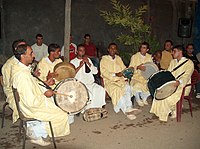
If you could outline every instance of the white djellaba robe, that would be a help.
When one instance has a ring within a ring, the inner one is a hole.
[[[105,99],[105,89],[101,86],[95,83],[94,77],[93,74],[97,74],[98,72],[97,68],[93,65],[92,61],[89,58],[89,61],[91,65],[91,67],[87,66],[89,67],[91,71],[88,73],[85,72],[85,64],[82,66],[76,74],[75,78],[84,84],[88,90],[89,94],[89,98],[91,103],[87,105],[86,109],[93,108],[100,108],[104,105],[106,104]],[[77,57],[70,61],[70,63],[71,63],[77,68],[82,60],[83,59],[78,59]]]
[[[35,78],[31,75],[29,67],[25,66],[23,63],[19,62],[19,63],[13,66],[12,69],[12,73],[13,75],[11,80],[12,82],[13,87],[16,88],[19,94],[20,98],[20,103],[19,101],[20,108],[24,115],[28,118],[34,118],[43,122],[40,124],[32,124],[37,126],[38,127],[37,132],[44,132],[41,134],[34,134],[38,137],[43,136],[41,137],[45,137],[45,131],[51,137],[51,134],[49,126],[48,121],[51,121],[53,130],[54,132],[54,136],[57,137],[68,135],[70,132],[70,130],[68,122],[68,114],[56,106],[52,99],[53,98],[47,98],[44,94],[44,89],[41,88]],[[45,130],[44,130],[43,126],[45,122]]]
[[[143,100],[147,100],[147,97],[150,95],[149,90],[147,86],[147,80],[143,77],[141,73],[143,71],[136,69],[138,65],[144,64],[148,62],[153,62],[152,59],[151,55],[147,53],[146,54],[145,56],[143,55],[139,52],[138,52],[132,56],[131,59],[129,67],[134,67],[134,73],[133,75],[130,83],[132,88],[133,93],[136,98],[136,101],[140,99],[139,94]]]
[[[104,81],[104,86],[107,92],[111,98],[112,99],[112,103],[114,107],[114,110],[117,114],[121,109],[123,113],[124,113],[130,109],[132,108],[132,103],[131,98],[133,94],[132,95],[132,91],[131,87],[127,81],[126,82],[124,76],[120,77],[115,76],[115,72],[116,73],[123,71],[126,67],[123,62],[121,58],[117,55],[116,54],[114,59],[109,55],[107,55],[103,56],[100,62],[100,65],[101,75]]]
[[[60,59],[55,59],[55,61],[53,62],[50,61],[47,55],[46,57],[42,58],[40,62],[38,63],[37,67],[40,71],[41,74],[40,74],[39,78],[44,81],[46,81],[47,78],[46,78],[48,74],[48,72],[52,73],[54,69],[55,65],[63,61],[59,58]]]
[[[35,60],[39,62],[42,58],[47,56],[48,54],[48,46],[45,44],[44,43],[40,46],[37,45],[37,43],[33,44],[31,47],[33,50],[34,55],[35,53]]]
[[[48,57],[48,56],[44,57],[43,57],[38,64],[37,67],[40,71],[41,74],[40,74],[39,78],[44,81],[47,79],[48,72],[52,73],[54,69],[54,67],[59,63],[63,61],[59,58],[60,59],[55,59],[55,61],[53,62],[50,61]],[[74,121],[74,115],[72,115],[70,114],[68,118],[69,122],[69,124],[72,124]],[[50,86],[53,88],[57,87],[55,86],[60,82],[56,80],[55,81],[55,85]]]
[[[190,60],[187,61],[187,62],[175,71],[173,72],[172,73],[175,78],[177,77],[184,72],[186,72],[178,79],[180,82],[180,84],[177,89],[175,93],[168,97],[163,100],[159,100],[153,99],[153,102],[151,108],[150,113],[153,113],[160,118],[158,119],[162,121],[167,121],[169,113],[174,111],[175,113],[176,111],[176,104],[180,99],[182,92],[184,86],[191,83],[191,76],[194,70],[194,65],[192,61]],[[182,57],[180,61],[177,61],[177,59],[173,59],[170,63],[168,70],[171,71],[176,67],[182,63],[186,60],[188,60],[184,57]],[[187,87],[185,91],[185,95],[188,95],[190,91],[191,87]]]
[[[12,72],[11,70],[13,66],[19,63],[18,59],[15,58],[15,56],[11,56],[13,57],[9,58],[3,66],[2,68],[3,80],[3,86],[4,92],[6,96],[6,102],[8,102],[9,107],[12,109],[13,113],[12,112],[13,123],[15,123],[19,117],[16,105],[13,94],[12,88],[12,84],[11,80],[12,76]],[[45,123],[36,121],[32,121],[27,123],[27,127],[31,128],[27,130],[29,131],[27,132],[31,132],[29,130],[31,129],[32,136],[34,135],[35,138],[42,136],[44,137],[48,134],[47,133],[43,128],[44,128],[44,124]],[[30,125],[32,127],[29,127]],[[31,68],[30,66],[29,69]]]
[[[3,66],[2,68],[3,80],[3,89],[6,96],[6,101],[9,105],[9,106],[13,111],[12,117],[13,119],[13,123],[16,122],[19,117],[16,106],[13,94],[11,80],[12,75],[11,70],[12,66],[18,63],[19,62],[18,59],[15,58],[15,56],[11,56],[13,57],[9,58]]]

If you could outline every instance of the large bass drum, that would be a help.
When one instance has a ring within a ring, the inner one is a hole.
[[[156,100],[162,100],[168,97],[174,93],[176,91],[177,87],[175,86],[176,82],[175,77],[170,73],[172,72],[166,71],[160,71],[152,75],[149,79],[149,80],[147,84],[150,92],[153,97],[155,97]]]
[[[59,82],[59,84],[55,87],[54,91],[56,92],[54,96],[54,98],[56,105],[60,107],[63,110],[69,113],[70,114],[76,114],[84,110],[89,101],[89,95],[86,87],[85,86],[85,85],[78,81],[74,78],[69,78]]]

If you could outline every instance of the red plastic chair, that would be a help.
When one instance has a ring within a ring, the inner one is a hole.
[[[177,113],[177,122],[180,122],[181,120],[182,108],[184,98],[185,99],[189,102],[190,111],[191,115],[191,117],[193,117],[192,108],[192,98],[194,94],[194,92],[195,86],[200,79],[200,77],[198,71],[195,69],[191,77],[191,84],[188,84],[183,88],[180,100],[178,101],[176,105]],[[191,86],[191,90],[188,96],[184,96],[185,92],[185,89],[188,87]]]

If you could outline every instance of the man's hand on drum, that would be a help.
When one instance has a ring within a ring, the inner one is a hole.
[[[58,74],[54,72],[51,73],[50,70],[47,75],[47,80],[51,78],[55,78]]]
[[[173,85],[176,87],[178,87],[180,85],[180,81],[178,80],[175,81],[177,82]]]
[[[45,80],[45,83],[50,86],[55,84],[55,81],[53,77],[49,78],[46,82]]]
[[[118,77],[122,77],[123,76],[122,72],[119,72],[114,74]]]
[[[36,69],[33,73],[35,76],[39,77],[41,73],[40,74],[40,69]]]
[[[146,67],[142,64],[138,66],[137,65],[137,69],[142,70],[140,71],[145,71],[146,69]]]
[[[43,94],[47,97],[50,97],[54,95],[55,94],[53,90],[48,90]]]

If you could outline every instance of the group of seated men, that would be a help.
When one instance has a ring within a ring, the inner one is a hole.
[[[31,75],[31,65],[35,58],[33,50],[25,41],[20,39],[13,42],[12,47],[14,55],[5,63],[2,69],[4,87],[4,91],[7,97],[7,101],[10,107],[13,111],[13,122],[17,121],[18,115],[12,91],[12,85],[19,93],[20,99],[20,109],[26,117],[41,120],[27,124],[27,129],[32,142],[45,146],[50,143],[42,139],[52,135],[51,134],[48,125],[49,124],[43,121],[51,121],[55,137],[68,135],[70,132],[69,124],[74,123],[74,116],[65,112],[56,106],[52,97],[55,93],[53,90],[45,88],[39,85],[39,82],[36,76],[50,86],[54,86],[58,82],[55,78],[55,73],[53,69],[55,65],[61,62],[61,47],[56,44],[51,44],[48,46],[47,55],[41,58],[38,62],[37,69],[34,73],[35,75]],[[112,101],[114,111],[117,113],[121,110],[126,115],[128,119],[132,120],[136,119],[136,115],[140,113],[140,109],[133,108],[133,104],[131,98],[135,95],[135,99],[139,106],[148,105],[147,99],[150,95],[147,85],[147,80],[140,73],[146,69],[143,64],[147,62],[153,62],[152,57],[149,53],[149,44],[146,42],[142,42],[138,52],[132,56],[129,67],[134,69],[134,73],[130,82],[123,76],[122,72],[126,67],[118,54],[117,56],[117,45],[114,43],[110,43],[108,47],[108,55],[103,56],[100,62],[100,68],[101,76],[104,81],[104,87],[101,86],[95,83],[93,75],[98,73],[98,69],[93,64],[89,57],[85,53],[85,47],[83,43],[77,46],[76,56],[70,61],[75,67],[76,74],[75,78],[84,84],[88,91],[91,103],[87,105],[86,109],[93,108],[100,108],[106,105],[105,98],[105,90],[108,94]],[[190,79],[194,69],[194,63],[189,59],[184,65],[175,71],[172,72],[175,78],[184,72],[184,74],[176,82],[175,86],[178,87],[175,93],[163,100],[153,100],[150,112],[155,114],[161,121],[167,121],[170,112],[172,117],[176,117],[176,110],[175,106],[180,98],[183,87],[191,81]],[[180,46],[174,46],[169,53],[172,57],[171,61],[169,62],[167,70],[171,71],[186,60],[183,54],[184,49]],[[86,71],[86,64],[90,71]],[[161,61],[165,59],[167,57],[162,57]],[[189,90],[185,92],[188,94]]]

